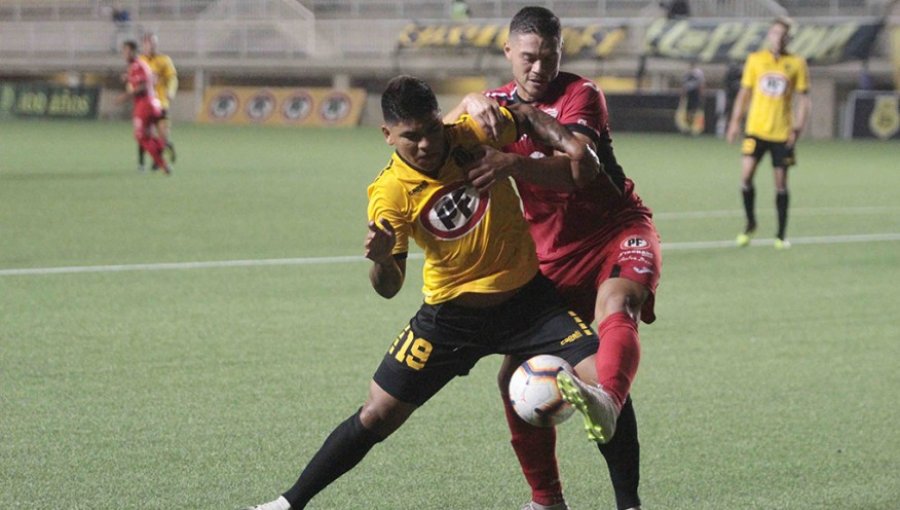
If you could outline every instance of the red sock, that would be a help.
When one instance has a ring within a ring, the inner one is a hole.
[[[159,138],[150,136],[142,136],[138,141],[147,153],[150,154],[156,165],[163,169],[168,169],[168,166],[162,156],[162,152],[164,145]]]
[[[504,407],[508,424],[512,435],[511,443],[519,460],[524,475],[532,490],[532,500],[539,504],[548,506],[564,501],[555,452],[556,428],[544,428],[532,426],[521,419],[512,408],[508,398],[503,397]]]
[[[598,380],[603,387],[615,400],[620,409],[624,403],[636,374],[640,358],[640,346],[637,325],[633,319],[625,312],[617,312],[605,318],[598,326],[598,334],[600,341],[595,362]]]

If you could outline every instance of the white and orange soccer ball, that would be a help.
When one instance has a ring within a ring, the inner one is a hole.
[[[533,425],[543,427],[550,427],[563,422],[573,414],[574,408],[563,399],[556,382],[556,375],[561,370],[573,371],[571,367],[564,359],[551,355],[538,355],[527,360],[520,365],[513,374],[509,386],[509,396],[511,404],[518,415],[525,421]]]

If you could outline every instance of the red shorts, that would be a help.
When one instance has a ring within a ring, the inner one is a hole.
[[[650,291],[650,295],[643,305],[641,316],[642,322],[651,323],[655,320],[654,306],[656,289],[659,281],[662,264],[661,246],[658,233],[651,220],[647,219],[629,223],[600,242],[595,243],[592,249],[584,250],[580,254],[541,264],[541,271],[556,284],[557,289],[569,306],[585,320],[593,323],[598,288],[607,279],[619,277],[640,283]]]
[[[161,113],[158,103],[148,98],[142,98],[135,101],[132,116],[135,137],[138,138],[148,133],[150,127],[159,120]]]

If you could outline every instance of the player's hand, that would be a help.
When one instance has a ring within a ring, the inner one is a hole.
[[[738,123],[730,122],[729,123],[726,134],[726,139],[729,144],[734,142],[737,138],[740,128]]]
[[[789,135],[787,140],[786,141],[786,146],[789,148],[793,148],[795,145],[799,137],[799,131],[795,130],[792,130]]]
[[[516,164],[518,160],[518,156],[514,154],[505,153],[491,147],[485,146],[483,156],[476,160],[466,168],[467,176],[472,185],[481,193],[485,193],[496,183],[509,177],[515,170]]]
[[[373,220],[368,223],[368,231],[365,242],[365,257],[377,263],[384,263],[391,259],[392,251],[396,242],[396,235],[393,227],[388,220],[382,218],[377,226]]]
[[[463,103],[465,107],[465,111],[473,118],[492,141],[496,141],[499,136],[499,127],[502,117],[499,104],[494,100],[478,93],[470,93],[464,97]]]

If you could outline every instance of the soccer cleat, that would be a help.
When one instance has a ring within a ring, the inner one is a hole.
[[[776,238],[774,242],[774,246],[776,250],[785,250],[790,249],[791,245],[792,244],[788,241],[789,240]]]
[[[533,501],[530,501],[523,506],[520,510],[570,510],[565,501],[558,503],[548,506],[539,504]]]
[[[557,375],[557,383],[563,398],[583,415],[585,429],[590,440],[604,444],[611,440],[614,434],[619,411],[612,397],[600,387],[587,384],[574,375],[566,371],[560,371]]]
[[[137,172],[139,173],[143,173],[146,171],[146,167],[144,165],[140,164],[137,167]]]
[[[751,235],[746,233],[742,233],[737,236],[736,241],[736,245],[739,247],[745,247],[749,245],[751,240]]]
[[[291,507],[287,500],[282,496],[277,499],[263,504],[250,507],[247,507],[241,510],[291,510]]]

